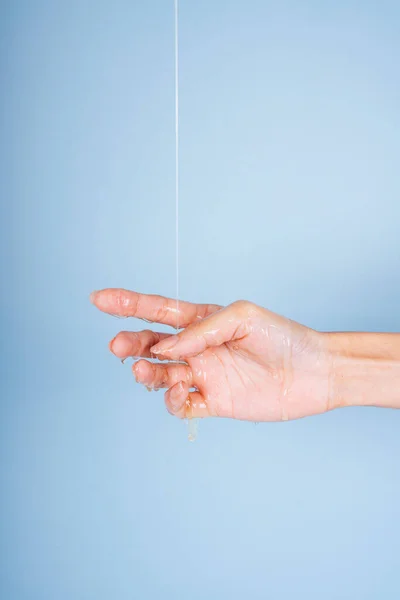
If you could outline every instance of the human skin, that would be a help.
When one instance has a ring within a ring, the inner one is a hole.
[[[132,368],[137,382],[154,389],[166,388],[165,403],[170,413],[181,418],[224,417],[261,422],[289,420],[314,415],[345,406],[369,406],[400,408],[400,334],[376,333],[336,333],[318,332],[247,301],[238,301],[226,307],[209,304],[196,304],[114,288],[93,292],[90,297],[93,304],[103,312],[122,317],[134,317],[175,327],[178,323],[181,330],[173,335],[146,330],[136,332],[122,331],[108,344],[111,352],[122,360],[129,357],[139,358]],[[145,359],[159,358],[157,364]]]

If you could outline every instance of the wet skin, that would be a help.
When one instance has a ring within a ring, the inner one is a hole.
[[[121,289],[106,289],[91,294],[91,302],[103,312],[121,317],[133,317],[174,327],[179,323],[181,330],[177,335],[153,332],[146,329],[138,332],[122,331],[108,344],[112,353],[120,359],[131,357],[138,358],[132,368],[137,382],[153,389],[166,388],[165,401],[170,413],[182,418],[217,416],[256,421],[277,421],[294,419],[317,414],[343,406],[369,404],[377,404],[371,394],[371,389],[386,390],[378,405],[398,407],[400,402],[396,388],[400,391],[400,334],[321,333],[313,330],[247,301],[238,301],[226,307],[210,304],[196,304],[169,299],[161,296],[147,295]],[[161,362],[151,362],[154,357]]]

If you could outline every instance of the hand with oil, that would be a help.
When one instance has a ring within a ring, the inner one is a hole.
[[[226,307],[179,302],[178,308],[175,300],[118,289],[106,289],[92,294],[91,299],[95,306],[104,312],[122,317],[133,317],[174,327],[178,316],[182,331],[173,335],[146,330],[135,332],[121,331],[110,343],[110,350],[122,360],[128,357],[141,358],[132,367],[136,380],[150,389],[166,388],[165,401],[169,412],[181,418],[226,417],[257,422],[266,421],[283,421],[318,414],[342,406],[354,404],[377,404],[369,395],[371,389],[380,389],[379,400],[383,406],[400,407],[400,336],[395,334],[320,333],[246,301],[236,302]],[[161,363],[150,362],[157,357]]]

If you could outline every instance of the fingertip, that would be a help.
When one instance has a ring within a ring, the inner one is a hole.
[[[132,368],[131,366],[133,376],[134,376],[136,383],[140,383],[140,384],[144,385],[143,377],[141,376],[139,362],[141,361],[136,361],[138,362],[133,363]]]
[[[132,371],[134,375],[137,382],[145,385],[151,383],[152,379],[151,373],[148,371],[151,370],[151,366],[149,362],[143,359],[142,359],[132,364]]]
[[[130,336],[132,335],[124,332],[120,332],[113,338],[109,344],[109,348],[112,353],[120,359],[125,358],[132,355],[133,351],[136,349],[132,340]]]
[[[113,347],[114,341],[115,343],[116,336],[109,342],[108,347],[111,353],[115,354]]]
[[[166,392],[165,397],[165,401],[167,409],[172,415],[177,416],[181,418],[185,418],[185,404],[188,397],[189,389],[187,383],[183,381],[180,381],[173,386]]]
[[[188,387],[185,381],[179,381],[178,383],[174,385],[171,391],[174,398],[181,398],[186,395],[188,391]]]
[[[158,355],[159,354],[167,355],[171,353],[171,352],[175,347],[178,343],[179,339],[178,335],[172,335],[152,346],[150,350],[152,354]]]

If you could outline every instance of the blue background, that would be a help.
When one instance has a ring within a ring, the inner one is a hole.
[[[1,77],[1,458],[0,596],[6,600],[199,599],[398,599],[400,595],[400,410],[348,409],[296,422],[257,425],[226,420],[201,422],[198,442],[188,444],[186,426],[166,413],[161,394],[149,394],[135,384],[129,369],[108,353],[107,342],[121,328],[141,328],[141,323],[120,321],[96,312],[87,299],[93,289],[114,286],[173,296],[175,292],[174,169],[174,18],[172,1],[1,1],[0,35]],[[400,13],[398,1],[180,1],[181,130],[181,297],[225,304],[244,297],[320,330],[399,330],[400,193]]]

